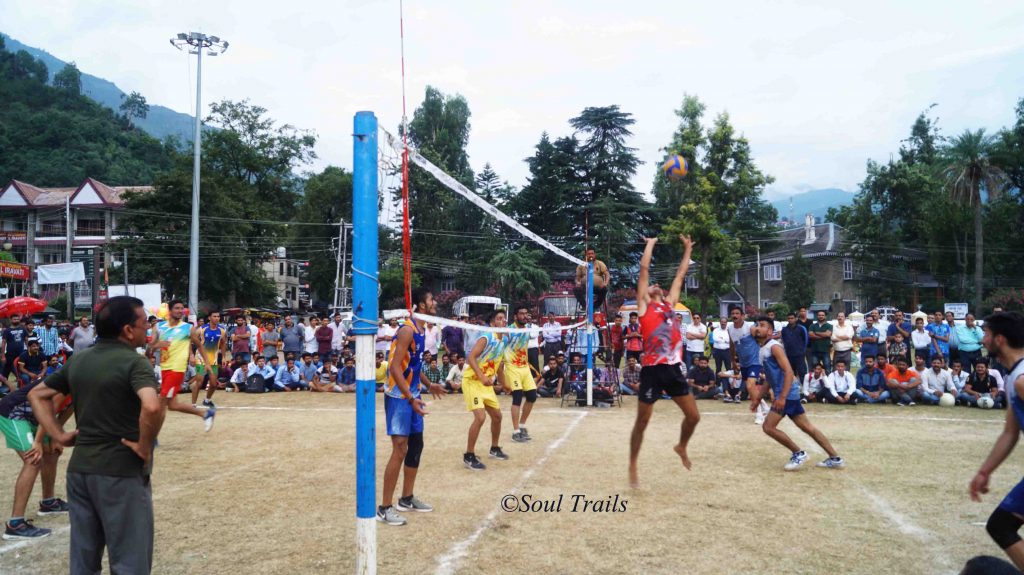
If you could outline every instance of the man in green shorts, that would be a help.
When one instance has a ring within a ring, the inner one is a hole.
[[[3,540],[27,540],[45,537],[51,535],[51,530],[34,526],[25,516],[26,508],[37,477],[41,472],[43,497],[39,505],[38,515],[43,516],[68,513],[68,504],[54,495],[58,459],[63,450],[58,444],[52,444],[39,427],[28,399],[28,393],[42,381],[41,379],[22,387],[0,400],[0,429],[6,440],[7,447],[15,451],[24,462],[14,487],[14,500],[10,519],[6,521]],[[65,403],[63,395],[57,395],[52,402],[56,413]],[[60,421],[66,421],[73,409],[68,405],[63,413],[58,414]]]

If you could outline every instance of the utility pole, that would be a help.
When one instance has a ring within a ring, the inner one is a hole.
[[[127,296],[129,295],[128,290],[129,281],[128,278],[128,251],[126,247],[123,251],[123,275],[125,294]]]
[[[756,308],[760,309],[762,304],[761,295],[761,269],[760,252],[760,248],[759,244],[755,244],[756,251],[757,283],[757,299]]]
[[[347,270],[347,231],[351,224],[347,225],[343,224],[342,229],[341,255],[342,261],[340,278],[341,294],[341,305],[343,308],[348,306],[347,284],[346,280]]]
[[[71,217],[70,200],[70,194],[66,200],[66,239],[65,262],[71,263],[72,248],[74,233],[74,224]],[[75,284],[69,282],[67,292],[67,315],[70,321],[74,322],[75,302]]]
[[[345,234],[344,235],[345,228],[344,219],[341,219],[339,223],[338,251],[336,254],[336,275],[334,285],[333,310],[336,311],[339,307],[339,277],[341,273],[342,265],[342,255],[344,251],[343,243]]]
[[[205,49],[207,55],[216,56],[226,51],[229,43],[216,36],[208,36],[202,33],[192,32],[188,34],[180,33],[174,38],[170,39],[170,43],[178,49],[197,55],[197,81],[193,153],[194,157],[194,168],[192,192],[191,237],[189,269],[189,307],[193,320],[197,316],[199,299],[198,293],[199,221],[200,175],[201,133],[201,95],[202,57]]]

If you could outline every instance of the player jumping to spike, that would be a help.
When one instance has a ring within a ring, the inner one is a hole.
[[[511,415],[513,431],[512,440],[516,442],[525,442],[531,439],[525,427],[520,426],[525,424],[531,412],[533,405],[537,398],[536,383],[528,358],[528,348],[531,334],[527,333],[508,334],[504,357],[504,374],[505,384],[511,389],[512,399]],[[526,306],[520,305],[515,308],[514,327],[522,329],[526,328],[529,318],[529,312]],[[525,396],[526,404],[521,405]]]
[[[400,471],[404,471],[403,491],[396,507],[401,511],[430,512],[434,508],[415,497],[413,492],[423,446],[423,417],[426,413],[420,394],[421,384],[429,386],[431,393],[439,395],[447,392],[439,385],[430,383],[421,371],[422,355],[425,348],[425,332],[423,322],[410,316],[398,328],[391,342],[388,381],[385,387],[385,409],[387,433],[392,441],[392,453],[384,471],[382,502],[377,511],[376,520],[392,525],[404,525],[407,521],[391,506]],[[429,290],[421,287],[413,290],[411,294],[415,312],[432,315],[435,311],[434,300]]]
[[[1009,406],[1003,430],[996,441],[990,454],[983,463],[970,483],[971,500],[980,501],[980,495],[987,493],[990,476],[1011,453],[1018,441],[1024,424],[1024,314],[1017,312],[998,312],[985,319],[983,342],[991,357],[996,357],[1002,366],[1011,366],[1005,385]],[[1024,569],[1024,545],[1018,531],[1024,523],[1024,479],[1010,491],[989,517],[986,528],[990,536],[1004,551],[1019,569]]]
[[[630,445],[629,478],[631,487],[639,487],[637,461],[645,430],[652,415],[654,403],[665,393],[679,406],[683,413],[679,443],[673,447],[686,469],[691,469],[691,463],[687,454],[687,445],[701,417],[683,371],[681,321],[674,308],[679,297],[690,260],[693,244],[689,236],[679,235],[685,250],[667,297],[658,285],[648,286],[650,263],[657,238],[647,238],[641,262],[636,296],[643,341],[642,366],[639,389],[636,420],[632,431]]]
[[[794,471],[800,468],[807,459],[807,454],[784,432],[777,428],[783,417],[788,416],[799,429],[811,437],[830,456],[816,466],[831,469],[844,468],[845,462],[838,455],[825,435],[810,422],[801,403],[799,386],[794,384],[794,374],[781,343],[772,338],[774,331],[774,321],[765,315],[758,317],[751,331],[760,348],[760,360],[767,383],[764,387],[772,390],[774,397],[769,413],[765,417],[762,428],[766,434],[790,450],[791,458],[783,468],[787,471]],[[760,403],[761,397],[753,397],[751,403],[751,411],[755,411]]]

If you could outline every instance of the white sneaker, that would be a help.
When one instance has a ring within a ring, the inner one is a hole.
[[[784,465],[784,471],[795,471],[799,469],[808,458],[807,454],[803,451],[798,451],[800,452],[793,453],[788,463]]]
[[[204,424],[204,429],[207,433],[213,428],[216,413],[216,409],[211,407],[207,409],[207,411],[203,418]]]
[[[816,466],[821,468],[836,469],[841,469],[845,467],[845,462],[840,456],[835,458],[828,458],[816,464]]]
[[[759,404],[756,410],[755,420],[755,424],[759,425],[763,424],[766,417],[770,410],[770,405],[766,401],[762,399]]]

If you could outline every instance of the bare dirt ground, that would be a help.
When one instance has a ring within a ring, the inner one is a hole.
[[[789,453],[762,433],[745,406],[700,401],[702,420],[691,446],[692,471],[684,470],[673,450],[682,416],[671,402],[658,402],[641,454],[641,489],[629,489],[625,472],[636,399],[629,398],[622,409],[560,409],[554,400],[540,400],[528,426],[534,440],[527,444],[512,443],[507,397],[500,398],[506,415],[502,443],[510,461],[483,459],[489,469],[474,473],[461,465],[469,419],[460,396],[432,402],[426,425],[426,443],[416,494],[436,507],[434,513],[406,514],[410,523],[402,528],[378,524],[379,573],[587,574],[648,573],[955,573],[969,557],[983,553],[1002,555],[982,526],[995,503],[1020,479],[1024,454],[1014,454],[993,479],[993,492],[982,505],[969,502],[965,486],[997,435],[1006,412],[974,409],[808,406],[810,416],[848,461],[848,469],[835,472],[812,467],[824,455],[788,421],[783,426],[813,457],[805,468],[792,474],[781,471]],[[204,435],[199,418],[169,413],[160,440],[153,483],[156,518],[155,574],[341,573],[354,571],[354,397],[303,393],[254,395],[219,393],[215,399],[222,408],[213,431]],[[53,537],[31,542],[0,542],[0,573],[59,573],[67,571],[68,519],[54,516],[35,518],[36,525],[55,529]],[[0,501],[6,514],[20,460],[8,450],[0,459]],[[508,494],[522,502],[562,502],[556,511],[506,512],[500,507]],[[390,444],[384,432],[382,399],[378,396],[378,491]],[[486,454],[489,442],[485,427],[476,453]],[[56,490],[63,497],[64,456]],[[29,505],[31,519],[39,497],[38,485]]]

